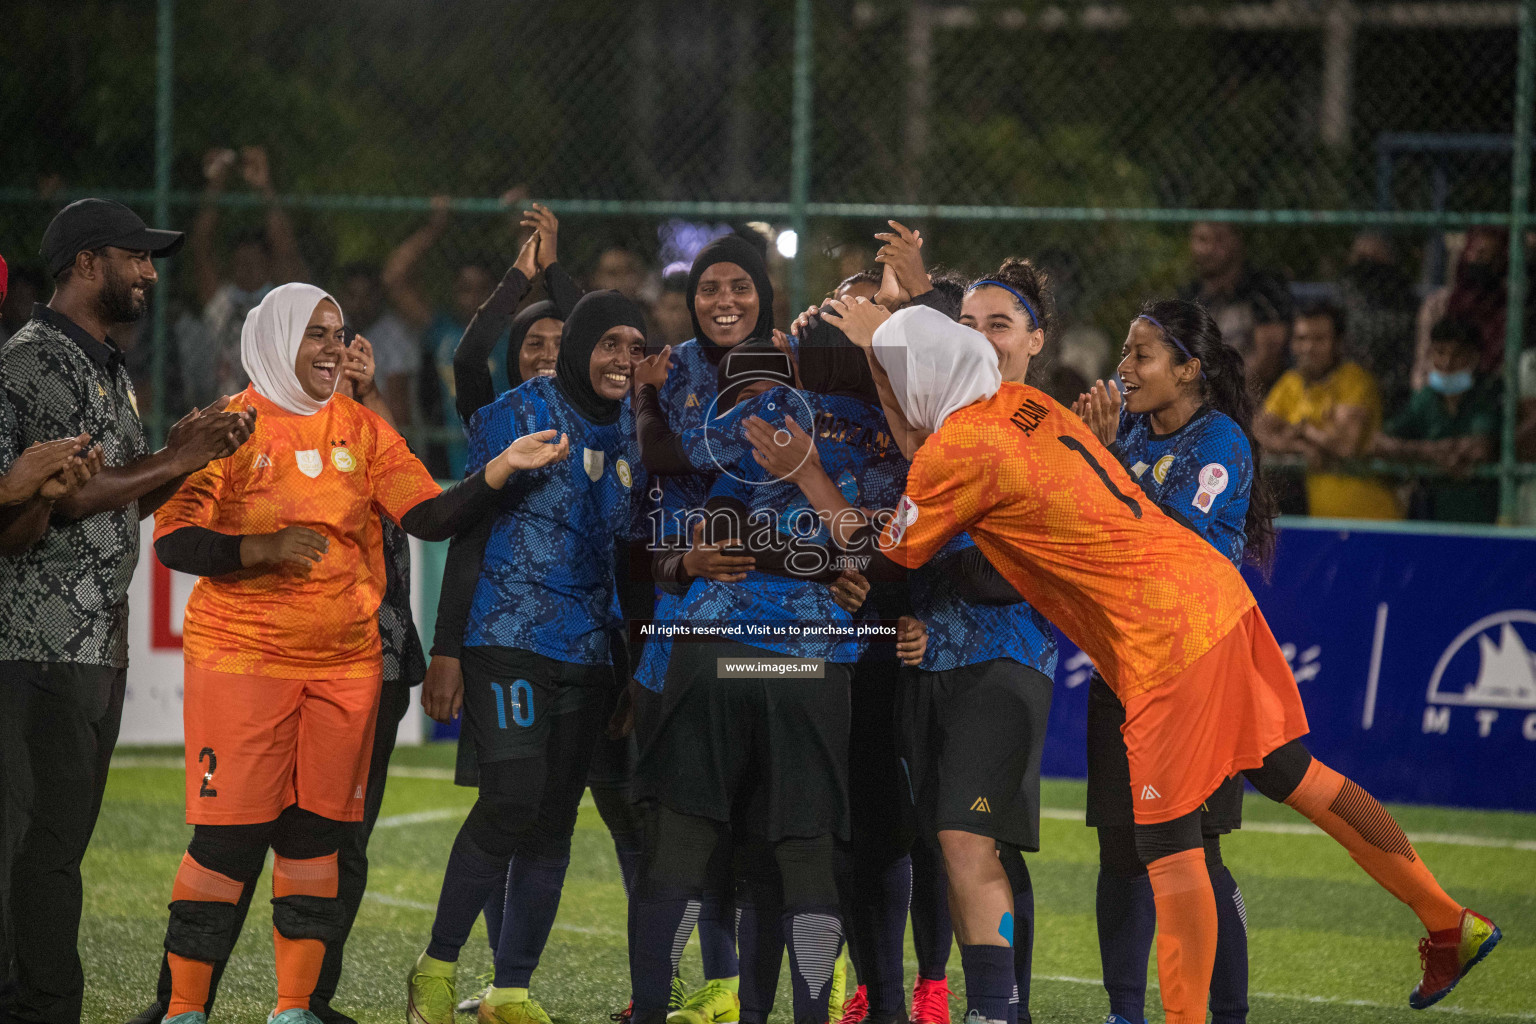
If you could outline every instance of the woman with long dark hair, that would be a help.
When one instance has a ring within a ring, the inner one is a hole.
[[[1174,299],[1146,303],[1131,324],[1119,366],[1125,401],[1113,383],[1099,382],[1073,406],[1162,511],[1203,537],[1232,562],[1266,565],[1273,551],[1275,499],[1260,475],[1260,450],[1250,435],[1254,407],[1240,352],[1223,341],[1217,323],[1198,302]],[[1150,878],[1136,850],[1128,757],[1122,733],[1126,709],[1097,672],[1090,682],[1087,738],[1089,777],[1086,824],[1098,830],[1100,863],[1096,903],[1101,958],[1112,1021],[1140,1022],[1144,1015],[1146,965],[1157,923]],[[1246,913],[1239,888],[1221,859],[1220,836],[1241,826],[1243,779],[1234,775],[1206,801],[1201,823],[1206,862],[1216,897],[1218,936],[1209,1002],[1215,1024],[1242,1022],[1247,1016]]]

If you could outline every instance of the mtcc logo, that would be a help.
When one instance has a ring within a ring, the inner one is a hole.
[[[1454,639],[1435,665],[1427,691],[1423,733],[1449,733],[1452,707],[1474,707],[1479,736],[1488,737],[1503,713],[1526,713],[1520,718],[1523,737],[1536,743],[1536,631],[1536,611],[1517,609],[1491,614],[1472,624]]]

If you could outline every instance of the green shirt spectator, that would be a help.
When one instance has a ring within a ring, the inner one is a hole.
[[[1476,372],[1481,349],[1475,329],[1461,321],[1443,320],[1434,326],[1431,337],[1428,385],[1416,391],[1405,408],[1389,422],[1375,452],[1385,458],[1433,463],[1456,475],[1491,459],[1496,448],[1501,416],[1500,381],[1493,375]],[[1498,481],[1436,478],[1424,482],[1427,506],[1417,518],[1461,522],[1496,522],[1498,511]]]

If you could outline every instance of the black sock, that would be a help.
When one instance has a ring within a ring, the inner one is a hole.
[[[871,919],[865,942],[864,957],[869,972],[867,978],[861,970],[860,980],[866,984],[871,1014],[885,1014],[903,1010],[905,1006],[904,963],[904,943],[907,917],[910,904],[912,882],[910,857],[903,857],[890,863],[876,876],[870,877],[869,907]]]
[[[698,928],[703,971],[707,981],[737,977],[739,972],[733,908],[721,892],[712,890],[705,893],[698,917]]]
[[[919,843],[912,850],[911,919],[919,977],[938,981],[945,977],[953,939],[953,930],[949,912],[947,880],[941,857],[928,845]]]
[[[476,919],[493,893],[503,890],[510,858],[497,858],[480,850],[462,828],[456,838],[445,873],[427,954],[438,960],[456,962],[463,945],[467,940]]]
[[[1015,986],[1012,949],[1007,946],[977,945],[961,945],[960,949],[967,996],[967,1018],[973,1012],[988,1021],[1009,1021]]]
[[[665,1016],[673,977],[678,969],[684,949],[698,919],[701,901],[676,892],[656,894],[645,893],[631,903],[634,918],[633,943],[631,947],[631,987],[635,1021],[650,1021]]]
[[[828,1019],[830,991],[837,958],[842,946],[842,925],[837,906],[829,906],[805,909],[795,913],[785,913],[782,918],[783,933],[789,952],[794,1001],[794,1020],[799,1024],[809,1021],[824,1024]]]
[[[495,960],[495,986],[500,987],[527,988],[538,963],[555,920],[569,863],[569,857],[557,859],[518,854],[513,857],[507,876],[506,895],[501,933]]]
[[[1218,863],[1209,869],[1216,900],[1218,928],[1216,955],[1210,990],[1210,1006],[1213,1024],[1241,1024],[1246,1021],[1248,1010],[1248,960],[1246,912],[1237,883],[1225,865]]]
[[[1100,869],[1098,877],[1096,899],[1097,928],[1105,990],[1109,996],[1110,1012],[1139,1023],[1145,1019],[1145,1000],[1148,964],[1156,926],[1156,914],[1149,875],[1144,874],[1129,876]]]

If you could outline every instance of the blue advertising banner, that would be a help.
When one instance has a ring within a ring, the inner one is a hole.
[[[1298,680],[1312,732],[1305,742],[1317,757],[1351,777],[1381,800],[1536,811],[1536,538],[1527,533],[1454,531],[1301,520],[1284,523],[1270,582],[1248,569],[1249,583]],[[1063,641],[1044,767],[1047,775],[1082,777],[1085,773],[1086,684],[1092,665],[1073,644]]]

